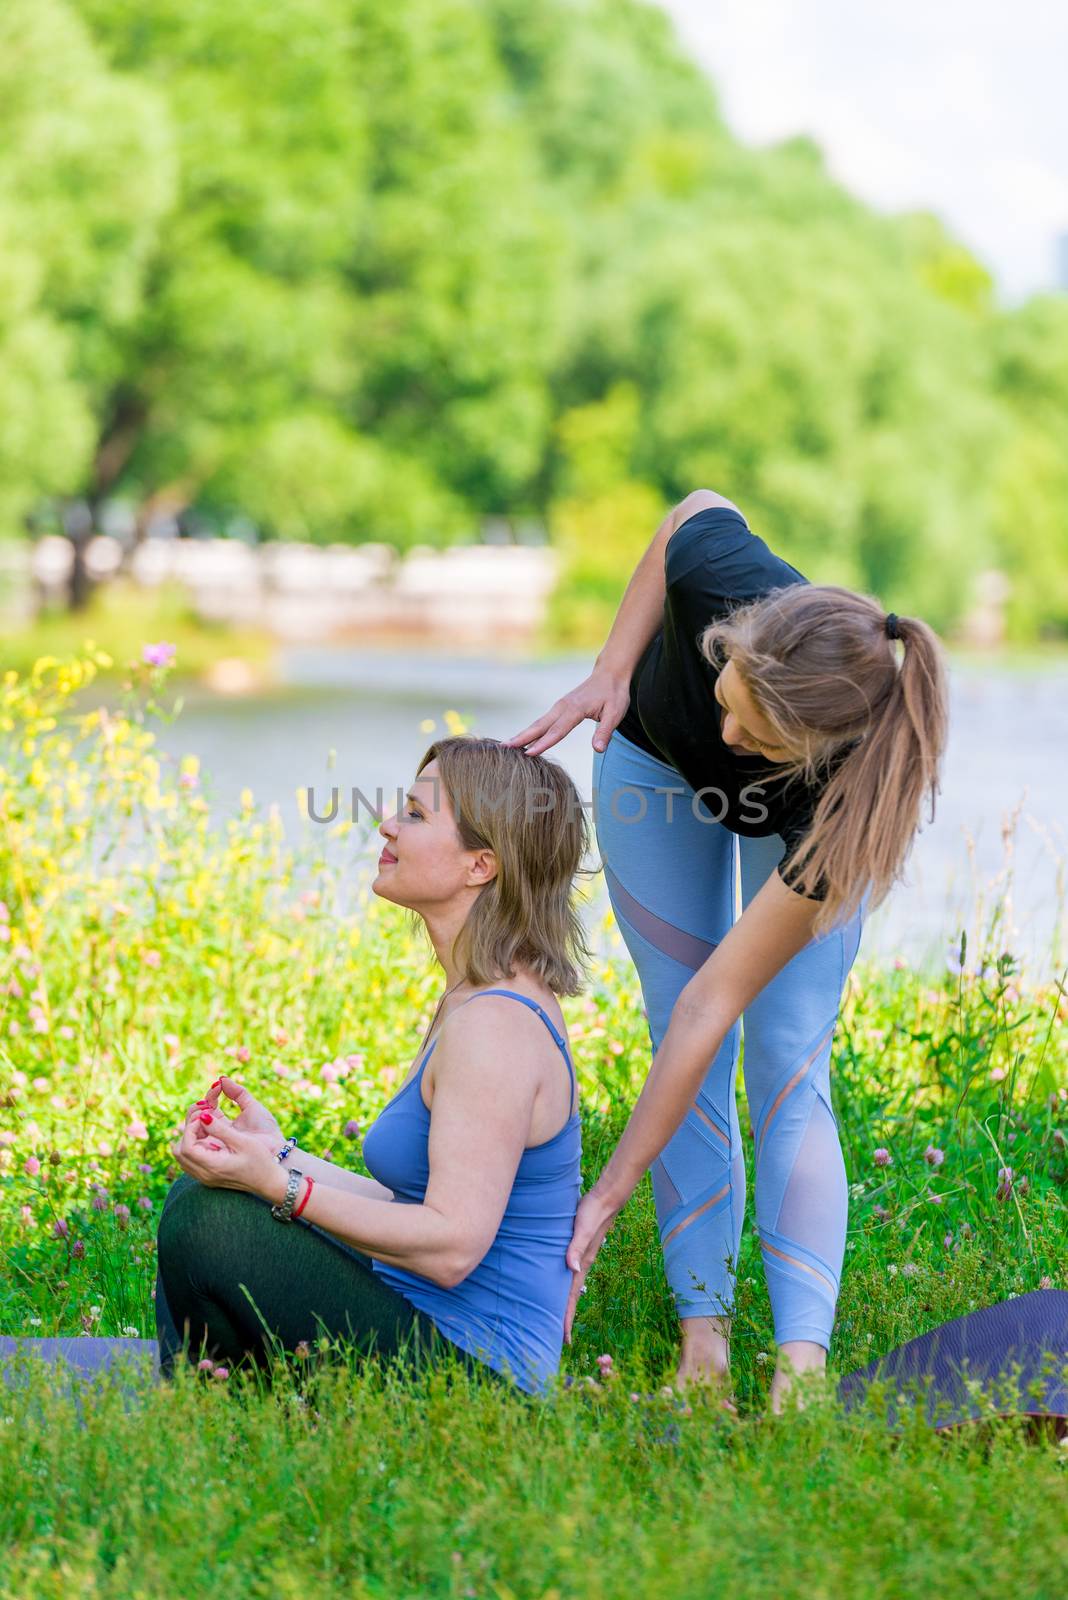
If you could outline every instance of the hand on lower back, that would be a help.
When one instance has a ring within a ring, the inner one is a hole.
[[[607,1205],[594,1188],[582,1197],[577,1209],[572,1239],[566,1251],[566,1262],[574,1274],[565,1315],[564,1329],[566,1342],[570,1345],[574,1319],[587,1274],[617,1213],[616,1208]]]

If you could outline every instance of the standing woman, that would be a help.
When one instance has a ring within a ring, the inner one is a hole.
[[[835,1316],[847,1222],[847,1182],[829,1083],[830,1054],[843,987],[859,946],[863,919],[900,877],[929,790],[932,815],[947,729],[947,682],[939,641],[924,621],[890,615],[869,595],[809,582],[751,531],[737,506],[717,493],[698,489],[669,512],[632,577],[590,677],[509,742],[539,756],[586,718],[597,721],[593,763],[594,822],[613,912],[639,974],[655,1060],[620,1142],[579,1210],[568,1260],[574,1273],[567,1334],[582,1281],[609,1227],[647,1169],[651,1174],[666,1271],[683,1329],[678,1379],[729,1382],[729,1332],[747,1181],[734,1087],[744,1013],[744,1074],[755,1146],[755,1212],[780,1355],[770,1402],[779,1411],[792,1373],[824,1369]],[[742,914],[735,920],[736,840],[740,859]]]

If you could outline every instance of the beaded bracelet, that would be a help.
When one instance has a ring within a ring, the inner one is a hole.
[[[291,1137],[286,1139],[281,1150],[277,1154],[277,1159],[279,1163],[284,1163],[297,1143],[296,1137]]]

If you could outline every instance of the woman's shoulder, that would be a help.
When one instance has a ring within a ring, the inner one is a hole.
[[[537,1033],[533,1026],[528,1031],[535,1039],[539,1033],[549,1036],[543,1022],[537,1022],[537,1011],[547,1018],[556,1031],[566,1036],[566,1024],[559,1002],[554,994],[540,985],[514,980],[480,986],[457,1005],[447,1021],[454,1026],[454,1035],[515,1030],[524,1013],[537,1025]]]
[[[441,1047],[430,1060],[428,1087],[432,1102],[440,1085],[449,1081],[465,1094],[492,1100],[499,1110],[505,1100],[516,1115],[530,1115],[527,1144],[538,1144],[559,1131],[560,1118],[573,1116],[576,1089],[571,1050],[557,996],[536,985],[510,983],[482,986],[466,998],[448,1018],[441,1035]]]
[[[718,496],[713,501],[691,496],[681,503],[682,516],[667,544],[664,580],[669,594],[696,600],[702,608],[716,608],[760,597],[773,588],[808,581],[804,574],[775,553],[753,529],[737,505]]]
[[[669,536],[669,543],[690,520],[699,514],[707,512],[726,512],[745,520],[739,508],[733,501],[717,492],[706,489],[700,489],[689,492],[675,507],[673,532]]]
[[[555,995],[540,986],[513,982],[481,986],[454,1007],[439,1029],[440,1044],[430,1062],[433,1077],[451,1062],[468,1062],[476,1055],[488,1063],[506,1061],[511,1069],[526,1066],[534,1077],[543,1079],[562,1049],[570,1056],[566,1022]]]

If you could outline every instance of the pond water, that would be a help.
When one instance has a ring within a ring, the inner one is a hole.
[[[333,784],[340,789],[341,815],[351,814],[350,791],[355,786],[371,801],[380,788],[391,809],[432,737],[419,724],[431,718],[444,733],[443,712],[457,710],[471,731],[505,739],[517,733],[589,672],[590,657],[541,661],[301,647],[282,652],[283,688],[232,699],[188,690],[180,717],[157,730],[161,748],[176,755],[194,751],[201,759],[213,820],[232,814],[246,785],[259,804],[277,803],[286,833],[294,841],[325,831],[301,820],[296,791],[312,787],[316,811],[326,813]],[[1066,781],[1068,777],[1068,663],[1020,669],[951,661],[951,733],[934,820],[926,821],[910,856],[905,877],[865,926],[861,956],[903,956],[924,968],[944,968],[947,942],[965,927],[972,947],[984,910],[999,900],[1010,872],[1009,913],[997,946],[1014,950],[1033,977],[1063,970],[1066,873]],[[590,801],[592,722],[580,725],[550,753],[568,769],[584,801]],[[361,806],[358,827],[344,844],[354,862],[354,878],[374,873],[380,843],[368,812]],[[608,901],[600,878],[590,918],[603,914]]]

